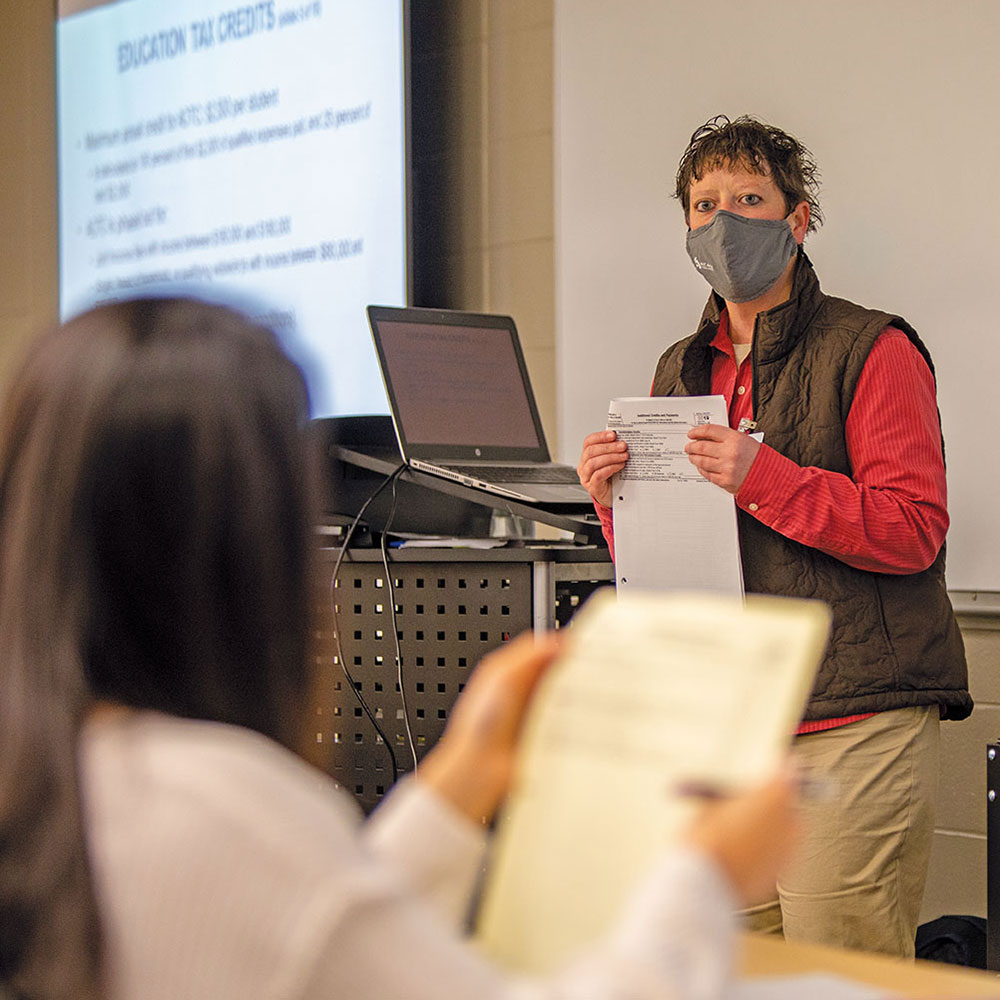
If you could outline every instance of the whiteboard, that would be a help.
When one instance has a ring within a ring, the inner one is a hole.
[[[824,226],[805,243],[825,292],[904,316],[926,341],[936,364],[949,482],[948,586],[951,590],[1000,591],[1000,532],[993,501],[1000,493],[1000,458],[996,444],[997,335],[991,314],[1000,264],[1000,5],[993,0],[723,0],[695,5],[652,0],[555,0],[555,150],[557,369],[560,457],[576,464],[583,435],[603,426],[609,398],[648,392],[656,359],[666,346],[693,331],[709,290],[685,256],[683,215],[672,194],[677,161],[696,127],[715,114],[754,114],[795,134],[813,151],[821,171]]]

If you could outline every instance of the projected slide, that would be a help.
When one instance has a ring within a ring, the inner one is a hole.
[[[370,302],[406,304],[406,177],[402,6],[400,0],[272,0],[240,5],[204,0],[120,0],[110,3],[62,0],[57,30],[60,239],[60,308],[64,317],[92,304],[138,294],[187,291],[239,305],[276,327],[309,375],[314,415],[388,412],[363,308]]]

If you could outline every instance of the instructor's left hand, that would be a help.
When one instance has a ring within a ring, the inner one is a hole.
[[[687,433],[691,440],[684,449],[692,463],[706,479],[735,495],[741,487],[761,447],[760,442],[748,435],[720,425],[707,424],[695,426]]]

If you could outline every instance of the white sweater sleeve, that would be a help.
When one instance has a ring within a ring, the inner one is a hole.
[[[326,940],[316,944],[313,970],[300,995],[305,1000],[350,996],[354,1000],[385,1000],[396,997],[408,1000],[648,1000],[712,1000],[721,996],[730,979],[733,959],[735,900],[723,878],[709,861],[695,852],[669,851],[660,859],[609,934],[567,967],[547,979],[519,977],[493,965],[468,942],[460,939],[420,900],[398,890],[393,870],[382,869],[387,877],[380,888],[370,875],[363,880],[364,905],[339,906],[339,920],[328,926]]]
[[[679,998],[716,998],[731,974],[736,902],[723,878],[701,855],[689,850],[674,850],[664,856],[644,882],[607,941],[567,971],[559,987],[559,995],[614,997],[623,982],[649,981],[650,996],[675,995],[658,992],[656,984],[669,981]],[[365,837],[370,848],[419,895],[433,906],[456,930],[461,928],[468,913],[472,891],[481,872],[486,842],[485,830],[468,821],[419,783],[407,778],[366,823]],[[549,986],[523,983],[528,995],[550,996]]]
[[[371,852],[380,858],[414,892],[433,906],[457,932],[464,927],[473,892],[482,870],[487,840],[486,828],[474,825],[417,781],[408,778],[401,781],[364,826],[363,841]]]

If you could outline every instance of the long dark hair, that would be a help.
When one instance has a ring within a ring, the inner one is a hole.
[[[94,699],[250,727],[296,749],[310,679],[306,655],[313,487],[304,431],[308,408],[302,375],[269,332],[229,309],[184,299],[148,299],[97,308],[38,339],[0,414],[0,996],[5,986],[16,996],[93,998],[102,995],[100,923],[88,866],[76,763],[80,723]]]

